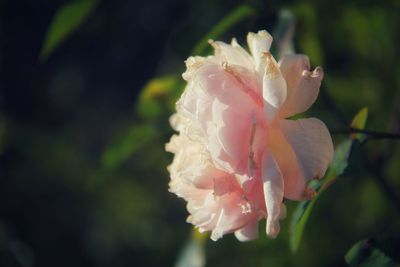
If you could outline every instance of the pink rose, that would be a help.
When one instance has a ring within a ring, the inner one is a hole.
[[[312,197],[313,191],[306,187],[308,180],[323,176],[333,156],[333,144],[329,133],[323,122],[314,118],[291,120],[285,119],[307,110],[317,98],[323,74],[322,68],[318,67],[313,71],[309,71],[310,67],[309,59],[304,55],[285,55],[278,64],[269,51],[272,39],[268,32],[260,31],[256,33],[249,33],[247,39],[251,55],[233,39],[230,45],[222,42],[210,42],[215,49],[215,55],[206,57],[189,57],[186,62],[187,70],[182,77],[188,82],[185,90],[176,105],[177,113],[171,117],[171,125],[179,134],[173,136],[166,146],[166,150],[175,154],[173,162],[168,168],[171,176],[170,191],[187,200],[187,208],[190,214],[187,220],[201,231],[212,231],[211,239],[217,240],[227,233],[234,232],[237,238],[242,241],[256,239],[258,235],[258,221],[263,218],[267,219],[266,232],[270,237],[276,237],[279,232],[279,220],[285,216],[285,207],[282,202],[284,197],[293,200],[299,200]]]

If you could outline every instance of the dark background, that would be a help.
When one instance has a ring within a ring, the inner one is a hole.
[[[157,116],[146,116],[137,111],[140,91],[150,79],[162,75],[179,75],[184,69],[183,61],[189,56],[193,48],[211,28],[239,4],[247,3],[257,12],[222,35],[221,39],[228,42],[235,35],[243,45],[247,31],[267,30],[271,32],[276,27],[279,11],[286,8],[296,16],[295,51],[309,55],[313,65],[322,65],[326,73],[320,98],[307,115],[322,118],[331,130],[344,129],[356,112],[363,107],[369,107],[368,129],[399,132],[400,82],[399,44],[400,38],[400,1],[311,1],[302,3],[291,1],[192,1],[174,0],[120,1],[102,0],[87,19],[43,62],[39,58],[47,30],[57,10],[68,1],[23,1],[1,0],[0,7],[0,266],[173,266],[183,245],[190,235],[191,227],[185,223],[185,204],[167,191],[169,178],[165,168],[172,158],[164,150],[164,144],[172,133],[166,122],[171,110],[165,104]],[[398,197],[400,190],[400,149],[397,141],[371,140],[353,153],[348,172],[321,197],[312,214],[300,250],[292,255],[288,244],[288,224],[295,203],[289,203],[289,218],[283,222],[282,233],[276,240],[269,240],[263,234],[257,242],[239,243],[230,235],[217,242],[207,241],[207,266],[345,266],[343,256],[354,243],[364,238],[399,234],[400,220]],[[113,161],[114,153],[124,154],[117,164],[106,162]],[[151,137],[147,138],[138,128],[150,129]],[[156,100],[170,103],[173,96]],[[125,145],[136,148],[123,153]],[[335,145],[342,139],[334,135]],[[144,142],[136,147],[136,138]],[[364,154],[369,163],[365,165]]]

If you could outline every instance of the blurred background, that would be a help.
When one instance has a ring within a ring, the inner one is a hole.
[[[326,74],[318,101],[306,115],[321,118],[333,132],[345,130],[358,110],[368,106],[369,114],[366,130],[400,132],[400,0],[374,1],[266,1],[262,0],[234,1],[216,0],[194,1],[172,0],[120,1],[102,0],[98,1],[42,0],[32,1],[0,0],[0,266],[12,267],[51,266],[174,266],[191,236],[191,226],[185,222],[186,217],[185,202],[167,191],[169,178],[166,168],[173,156],[164,151],[164,144],[173,133],[167,119],[173,111],[173,104],[184,86],[180,76],[184,69],[184,60],[195,51],[201,54],[210,52],[204,42],[211,36],[227,42],[234,36],[244,45],[247,32],[265,29],[279,37],[288,17],[295,30],[292,45],[296,52],[308,54],[313,66],[322,65]],[[216,242],[201,239],[200,258],[205,256],[206,266],[346,266],[344,255],[358,241],[369,238],[397,237],[400,233],[400,148],[397,140],[373,140],[356,146],[352,152],[345,173],[318,199],[310,216],[299,249],[294,254],[289,247],[290,221],[297,203],[288,202],[288,218],[282,222],[282,232],[276,240],[267,239],[262,229],[260,240],[241,244],[231,234]],[[400,251],[398,239],[384,251]],[[335,146],[347,137],[343,135],[333,135]],[[67,32],[59,42],[53,41],[60,32]],[[55,26],[54,21],[63,9],[65,13]],[[77,17],[82,19],[72,26]]]

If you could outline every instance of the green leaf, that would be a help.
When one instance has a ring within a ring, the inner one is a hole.
[[[205,245],[208,234],[204,234],[200,233],[195,229],[193,227],[193,231],[190,240],[185,244],[175,265],[175,267],[201,267],[205,266],[206,259],[205,252]]]
[[[349,250],[345,256],[345,260],[347,264],[352,267],[391,267],[398,266],[396,262],[382,251],[378,248],[372,240],[364,240],[357,243]]]
[[[327,178],[329,178],[329,176],[338,176],[344,173],[344,172],[348,165],[348,159],[350,154],[352,143],[352,141],[348,139],[348,140],[343,141],[335,150],[335,152],[334,157],[329,170],[328,173]]]
[[[365,107],[359,111],[353,119],[351,124],[351,128],[363,130],[365,127],[368,116],[368,108]],[[359,133],[354,133],[356,134],[351,134],[351,138],[359,140],[361,142],[365,140],[366,136],[365,134]]]
[[[102,161],[105,167],[109,168],[113,168],[117,167],[123,163],[133,154],[139,149],[145,145],[155,137],[156,133],[155,129],[151,127],[146,125],[136,126],[130,129],[121,136],[116,143],[112,145],[104,151],[102,157]]]
[[[298,205],[292,217],[291,222],[290,231],[291,229],[290,242],[290,246],[293,252],[297,251],[301,241],[304,231],[306,223],[316,202],[320,195],[325,190],[336,181],[337,177],[343,173],[347,166],[347,162],[350,152],[352,143],[351,140],[347,140],[342,143],[336,148],[333,161],[331,165],[324,178],[308,185],[318,193],[313,199],[309,200],[301,201]]]
[[[46,35],[45,39],[40,55],[40,60],[44,60],[48,58],[51,53],[67,38],[85,21],[96,6],[99,0],[75,0],[60,7],[56,13],[50,25]]]
[[[301,201],[298,205],[292,217],[290,227],[290,246],[292,251],[296,252],[301,242],[304,232],[305,227],[315,203],[322,193],[334,183],[339,176],[343,174],[348,165],[348,161],[353,143],[354,139],[351,138],[344,141],[336,147],[332,163],[325,175],[321,180],[314,180],[308,185],[318,193],[313,199],[309,200]],[[356,126],[362,128],[365,126],[367,118],[367,109],[365,108],[357,113],[353,120]]]
[[[243,5],[239,6],[232,11],[217,24],[195,47],[192,54],[197,55],[202,55],[206,52],[208,47],[209,47],[208,40],[213,39],[217,39],[228,30],[243,20],[255,14],[255,10],[248,5]]]
[[[147,119],[153,119],[158,118],[162,115],[165,114],[164,110],[166,107],[171,109],[175,102],[175,92],[180,88],[180,82],[177,76],[169,75],[165,75],[167,76],[158,77],[150,80],[144,87],[141,92],[137,105],[137,111],[140,116]]]

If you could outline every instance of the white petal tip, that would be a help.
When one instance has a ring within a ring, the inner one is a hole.
[[[315,68],[314,71],[311,71],[305,70],[302,72],[302,76],[306,78],[312,79],[318,78],[316,79],[322,80],[324,75],[324,72],[322,67],[319,66]]]
[[[268,237],[275,239],[279,233],[280,229],[280,225],[278,221],[277,220],[271,221],[267,220],[266,233]]]
[[[258,230],[258,222],[254,222],[234,232],[235,236],[239,241],[244,242],[250,241],[258,239],[259,235]]]
[[[239,231],[235,231],[235,233],[234,234],[237,239],[242,242],[246,242],[251,241],[256,239],[257,238],[251,239],[253,238],[248,238],[247,236],[243,235],[243,233]]]
[[[212,241],[216,241],[222,237],[222,234],[220,232],[213,230],[215,231],[212,231],[210,238]]]

